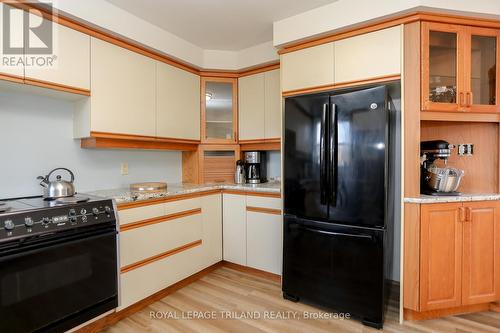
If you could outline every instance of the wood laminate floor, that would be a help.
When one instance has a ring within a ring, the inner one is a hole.
[[[397,320],[397,301],[391,302],[386,318],[384,329],[381,331],[364,326],[358,320],[329,318],[323,319],[304,319],[303,314],[318,315],[327,313],[314,307],[301,303],[295,303],[282,299],[279,283],[228,268],[224,266],[189,285],[108,328],[103,332],[110,333],[172,332],[282,332],[305,332],[309,333],[336,332],[450,332],[462,333],[491,332],[500,333],[500,313],[487,312],[423,321],[410,322],[400,325]],[[227,319],[235,316],[239,319]]]

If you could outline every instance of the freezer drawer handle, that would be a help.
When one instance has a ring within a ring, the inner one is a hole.
[[[348,237],[357,238],[361,238],[373,240],[373,236],[369,235],[361,234],[351,234],[335,232],[328,231],[315,229],[306,227],[301,227],[301,228],[311,232],[329,235],[336,236]]]

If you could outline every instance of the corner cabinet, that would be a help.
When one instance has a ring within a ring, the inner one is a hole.
[[[405,245],[405,259],[411,252],[414,257],[418,257],[416,275],[405,279],[405,284],[417,286],[418,290],[414,297],[419,298],[414,302],[408,302],[406,293],[404,302],[405,307],[417,312],[422,312],[458,308],[468,305],[485,304],[500,300],[500,201],[479,201],[475,202],[432,204],[422,204],[420,208],[420,225],[414,229],[410,226],[405,226],[405,243],[419,233],[420,235],[412,249]],[[405,270],[409,269],[405,262]],[[416,278],[417,281],[408,281]],[[411,231],[412,235],[406,233]]]
[[[500,69],[497,65],[500,61],[500,51],[498,47],[500,42],[500,30],[431,22],[421,22],[422,58],[421,85],[422,95],[422,110],[429,111],[474,112],[500,112],[500,103],[498,99],[500,92],[500,87],[497,81],[500,76]]]
[[[242,77],[238,79],[239,105],[239,140],[254,140],[277,139],[281,138],[281,104],[280,81],[280,69],[274,70]]]

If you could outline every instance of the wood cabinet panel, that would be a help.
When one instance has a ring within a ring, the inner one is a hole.
[[[493,201],[488,202],[482,202],[466,203],[466,220],[463,228],[463,267],[462,271],[463,275],[462,304],[473,304],[484,303],[498,300],[500,296],[500,203]]]
[[[155,91],[155,74],[156,68],[154,60],[92,37],[91,44],[91,83],[92,87],[91,108],[91,131],[151,136],[156,136]]]
[[[223,194],[223,256],[224,260],[242,265],[247,265],[246,240],[246,196],[242,195]]]
[[[282,110],[281,104],[280,81],[280,69],[265,72],[264,78],[265,80],[265,129],[264,138],[268,139],[277,138],[281,138],[281,132]]]
[[[238,79],[239,103],[238,107],[239,117],[239,139],[243,140],[260,139],[265,138],[265,100],[266,96],[265,81],[265,74],[262,73],[243,77]]]
[[[421,262],[420,273],[420,310],[424,311],[459,306],[461,302],[461,291],[462,287],[461,276],[462,246],[462,225],[460,213],[463,208],[461,203],[450,203],[446,204],[440,204],[422,205],[421,212],[421,235],[420,258]]]
[[[354,81],[383,76],[393,75],[401,73],[401,26],[393,27],[337,41],[335,43],[335,83]]]
[[[281,57],[281,77],[282,91],[286,92],[292,90],[308,88],[326,85],[330,85],[334,83],[334,42],[304,49],[294,52],[283,54]]]
[[[247,211],[246,231],[247,239],[246,243],[247,261],[247,265],[254,268],[281,275],[282,269],[282,249],[283,229],[282,216],[273,214]]]
[[[53,66],[26,66],[25,71],[25,75],[26,79],[34,79],[57,84],[83,89],[90,90],[90,36],[56,23],[51,23],[53,26],[53,53],[56,57],[53,62]]]
[[[157,136],[162,137],[200,140],[200,77],[196,75],[164,63],[156,61],[156,114]]]

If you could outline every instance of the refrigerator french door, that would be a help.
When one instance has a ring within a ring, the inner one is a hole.
[[[337,94],[322,94],[293,97],[285,99],[284,170],[284,234],[283,289],[284,297],[293,300],[303,298],[361,318],[365,324],[381,328],[383,322],[384,246],[387,207],[389,118],[387,89],[384,85],[371,88]]]

